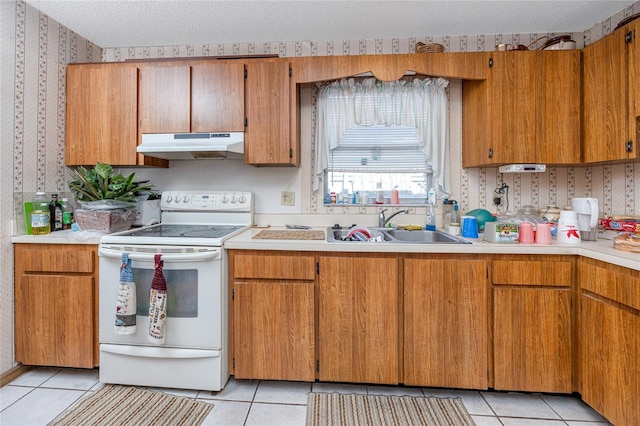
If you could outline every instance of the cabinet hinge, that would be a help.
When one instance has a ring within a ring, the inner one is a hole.
[[[244,69],[244,78],[246,79],[248,75],[248,73],[246,69]]]
[[[320,368],[320,362],[318,359],[316,362],[316,370],[319,374]]]
[[[289,157],[290,159],[293,158],[293,152],[292,148],[289,148]]]
[[[235,299],[235,289],[232,289],[232,301],[236,300]]]
[[[292,77],[292,69],[293,68],[289,67],[289,77]]]
[[[319,276],[319,262],[316,262],[316,272]]]
[[[490,160],[493,156],[493,149],[491,148],[489,148],[488,153],[488,157]]]
[[[491,68],[493,67],[493,58],[489,58],[488,63],[488,67]]]
[[[628,45],[629,44],[633,42],[633,35],[632,31],[630,31],[625,34],[625,41]]]
[[[235,372],[235,358],[232,359],[232,365]]]
[[[244,126],[247,127],[248,125],[248,120],[246,116],[244,119]]]
[[[633,142],[634,141],[630,140],[626,142],[625,149],[627,153],[629,153],[633,152]]]

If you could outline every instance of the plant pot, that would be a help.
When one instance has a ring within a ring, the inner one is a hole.
[[[74,210],[74,217],[81,230],[92,230],[107,233],[112,233],[130,229],[136,218],[136,213],[135,209],[94,210],[80,209]]]

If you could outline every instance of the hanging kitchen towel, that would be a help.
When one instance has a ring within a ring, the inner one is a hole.
[[[155,270],[151,285],[149,304],[149,331],[148,338],[151,343],[158,344],[164,344],[165,338],[166,305],[167,299],[167,287],[162,268],[164,263],[161,259],[161,254],[156,254],[154,258],[155,262]]]
[[[120,278],[117,301],[115,324],[115,333],[122,335],[134,334],[136,331],[136,315],[137,311],[136,288],[131,267],[131,261],[128,254],[123,252]]]

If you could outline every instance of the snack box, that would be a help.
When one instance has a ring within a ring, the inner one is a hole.
[[[489,242],[498,243],[517,243],[519,234],[518,231],[518,224],[514,223],[498,222],[486,222],[484,232],[484,240]]]
[[[629,232],[633,233],[640,234],[640,219],[632,218],[615,219],[609,218],[601,218],[600,221],[603,228],[613,230],[624,232]]]

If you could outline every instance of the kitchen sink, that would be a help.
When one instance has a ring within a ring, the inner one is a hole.
[[[410,230],[390,229],[382,231],[390,236],[396,241],[401,242],[427,244],[469,244],[470,242],[452,235],[446,233],[442,231],[422,230]]]
[[[354,235],[354,229],[339,229],[329,228],[327,231],[327,242],[334,242],[357,243],[373,243],[377,242],[394,243],[433,244],[470,244],[470,242],[458,237],[450,235],[442,231],[418,230],[405,230],[381,228],[368,228],[371,233],[375,241],[370,241],[358,239],[359,234]]]

